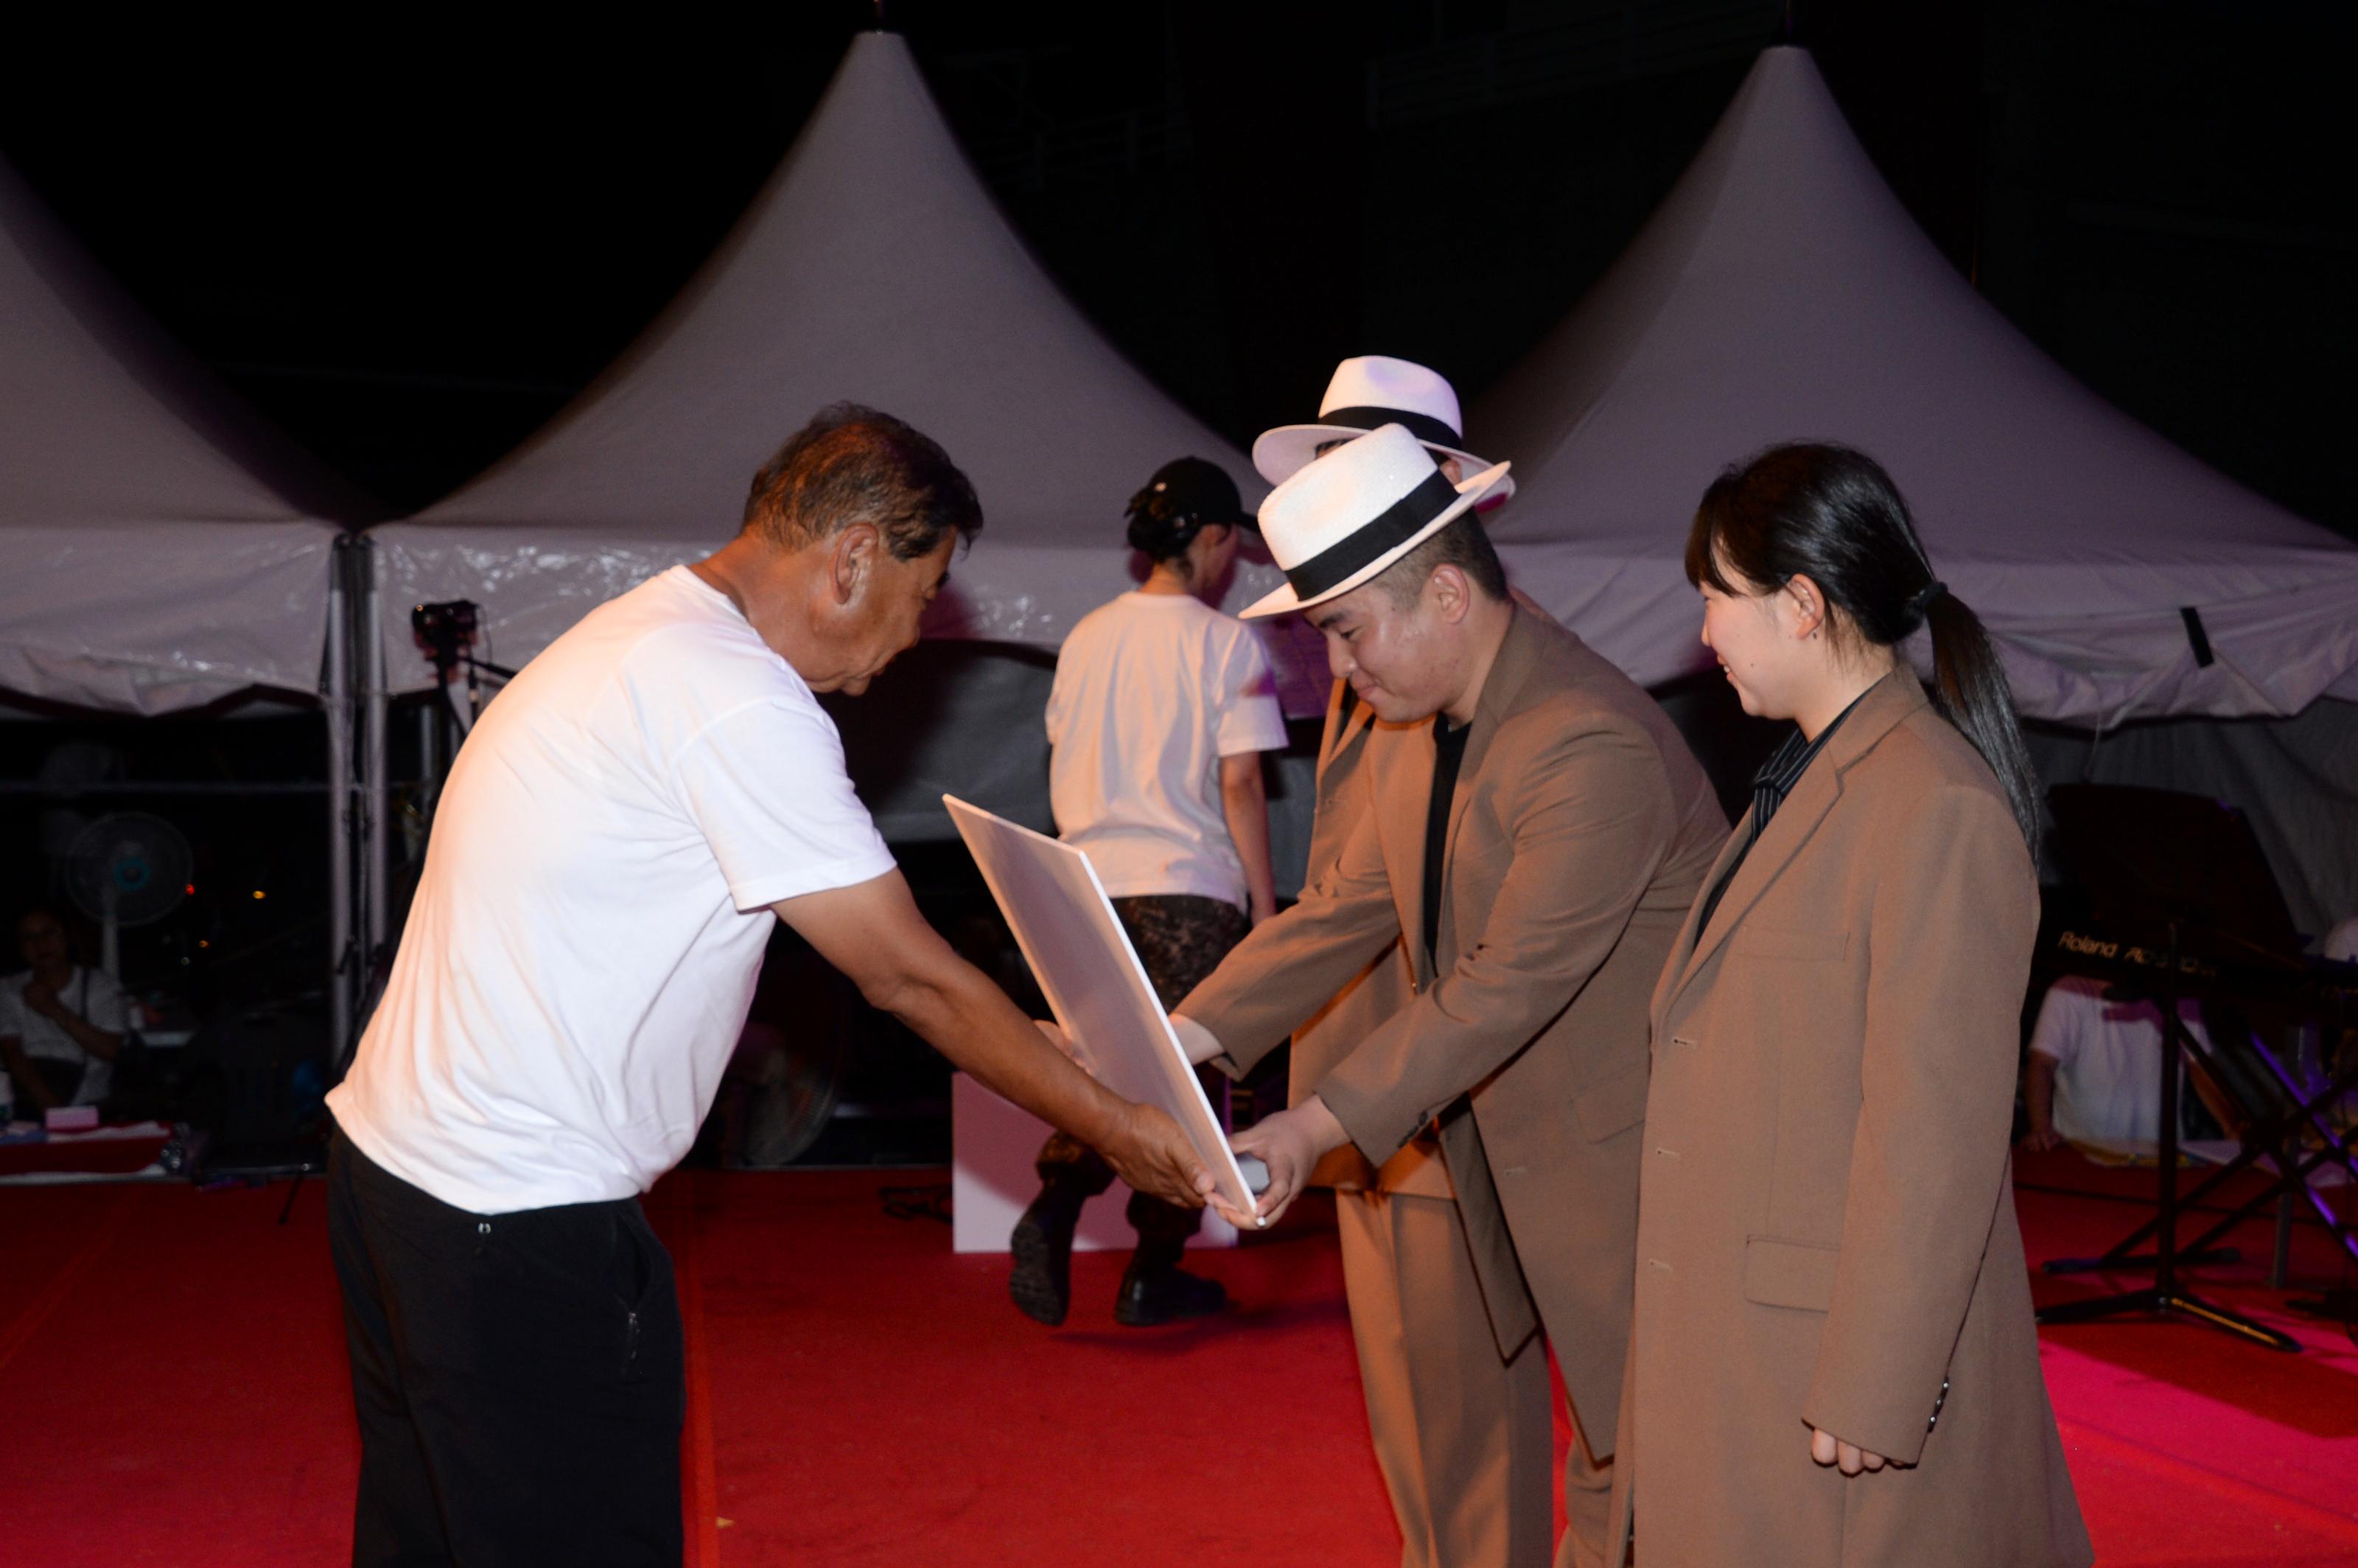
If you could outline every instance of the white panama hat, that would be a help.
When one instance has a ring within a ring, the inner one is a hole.
[[[1470,474],[1491,465],[1464,449],[1459,402],[1448,380],[1415,362],[1382,356],[1347,358],[1338,365],[1322,399],[1317,423],[1278,427],[1258,437],[1250,457],[1259,473],[1273,483],[1281,482],[1312,463],[1322,444],[1353,439],[1383,424],[1399,423],[1433,452],[1459,460],[1463,473]],[[1504,502],[1516,489],[1510,479],[1498,489],[1496,499]]]
[[[1430,451],[1406,427],[1396,423],[1381,426],[1279,483],[1259,508],[1262,539],[1288,582],[1243,611],[1243,618],[1253,619],[1308,609],[1368,582],[1432,535],[1506,483],[1509,465],[1502,461],[1455,485],[1443,474]]]

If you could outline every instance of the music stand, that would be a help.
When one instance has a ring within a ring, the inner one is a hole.
[[[2134,786],[2057,785],[2049,794],[2060,841],[2090,894],[2097,923],[2122,944],[2129,968],[2150,977],[2140,988],[2159,1009],[2162,1024],[2158,1211],[2154,1220],[2099,1259],[2052,1261],[2050,1273],[2151,1267],[2155,1281],[2146,1288],[2048,1307],[2038,1314],[2039,1323],[2055,1325],[2138,1313],[2192,1318],[2270,1348],[2298,1353],[2299,1342],[2200,1296],[2180,1280],[2177,1245],[2180,1082],[2185,1054],[2201,1054],[2179,1016],[2190,968],[2224,964],[2299,974],[2304,968],[2298,934],[2248,822],[2231,807],[2208,798]],[[2147,1233],[2155,1239],[2150,1256],[2130,1251]]]

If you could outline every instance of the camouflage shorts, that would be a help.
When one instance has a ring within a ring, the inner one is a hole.
[[[1113,905],[1165,1011],[1175,1008],[1247,935],[1250,925],[1245,911],[1223,901],[1196,895],[1145,895],[1112,899]],[[1065,1181],[1091,1195],[1106,1191],[1113,1173],[1095,1152],[1062,1132],[1053,1135],[1039,1153],[1038,1169],[1044,1180]],[[1194,1232],[1200,1218],[1199,1211],[1177,1208],[1133,1194],[1128,1217],[1142,1235],[1184,1237]],[[1198,1069],[1217,1108],[1225,1105],[1226,1083],[1212,1069]]]

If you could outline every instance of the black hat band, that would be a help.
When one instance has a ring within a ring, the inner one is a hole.
[[[1371,431],[1388,424],[1400,424],[1421,441],[1457,449],[1464,446],[1461,435],[1438,418],[1412,411],[1372,406],[1354,406],[1322,412],[1318,422]]]
[[[1405,544],[1462,498],[1455,487],[1437,469],[1409,492],[1338,543],[1284,573],[1299,600],[1305,601],[1322,596],[1387,553]]]

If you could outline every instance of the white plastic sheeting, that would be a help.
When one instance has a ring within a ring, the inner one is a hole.
[[[2293,715],[2323,693],[2358,697],[2358,548],[2237,486],[2104,403],[2045,357],[1970,288],[1915,226],[1857,145],[1806,51],[1779,47],[1765,52],[1692,167],[1611,274],[1476,409],[1484,449],[1517,460],[1521,493],[1492,524],[1520,585],[1648,686],[1704,667],[1697,602],[1680,565],[1685,532],[1702,492],[1722,467],[1772,441],[1823,438],[1859,447],[1886,465],[1909,499],[1942,578],[1990,624],[2027,714],[2099,726],[2156,715]],[[2199,662],[2180,607],[2196,608],[2215,660]]]
[[[315,694],[320,684],[334,527],[296,499],[287,475],[262,470],[267,449],[108,285],[14,171],[0,164],[0,687],[59,702],[153,714],[203,704],[253,685]]]
[[[785,437],[827,402],[859,400],[903,417],[939,441],[977,484],[988,526],[960,560],[927,633],[1055,646],[1077,617],[1130,586],[1120,525],[1125,501],[1163,462],[1190,452],[1224,464],[1252,503],[1262,491],[1243,457],[1167,399],[1112,350],[1041,271],[967,166],[900,37],[861,35],[796,143],[706,270],[608,375],[516,453],[417,518],[374,529],[384,633],[396,690],[431,683],[406,622],[416,602],[465,597],[482,604],[493,658],[519,665],[594,606],[670,565],[710,552],[735,532],[750,478]],[[1232,608],[1275,582],[1266,568],[1240,572]]]

